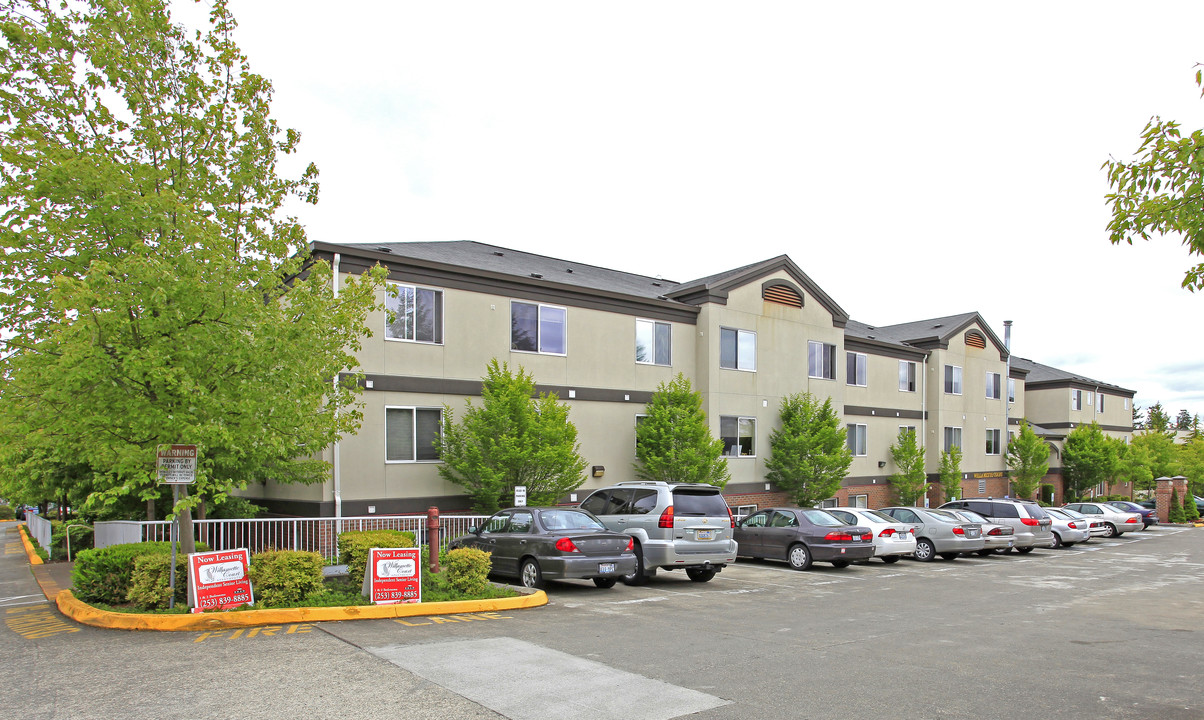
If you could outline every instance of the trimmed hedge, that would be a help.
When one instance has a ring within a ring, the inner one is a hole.
[[[295,604],[310,594],[322,589],[324,585],[323,573],[324,559],[320,554],[313,552],[285,550],[263,552],[253,556],[249,572],[256,603],[271,606]]]
[[[488,586],[488,577],[491,567],[491,554],[476,548],[458,548],[448,552],[441,559],[448,578],[448,584],[454,589],[467,594],[481,594]]]
[[[0,520],[13,520],[16,516],[16,511],[12,506],[6,505],[0,505]]]
[[[126,599],[140,608],[151,610],[168,608],[171,596],[170,579],[170,552],[157,552],[140,555],[134,558],[134,566]],[[175,605],[185,607],[188,603],[188,588],[187,555],[177,553]]]
[[[72,574],[73,594],[82,601],[115,605],[127,602],[137,558],[147,554],[165,554],[170,556],[171,542],[149,542],[121,544],[99,549],[82,550],[75,556]],[[197,551],[201,552],[210,549],[203,543],[196,543]]]
[[[369,552],[373,548],[415,548],[415,537],[413,532],[393,530],[370,530],[368,531],[349,531],[341,533],[338,537],[339,562],[347,566],[349,579],[357,586],[361,586],[365,575]]]

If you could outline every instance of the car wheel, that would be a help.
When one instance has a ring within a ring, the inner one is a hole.
[[[646,584],[650,576],[645,571],[644,562],[642,556],[642,548],[637,542],[633,549],[636,561],[636,566],[634,572],[623,577],[623,582],[628,585],[635,586]]]
[[[1030,546],[1030,547],[1019,548],[1015,548],[1016,552],[1023,554],[1026,554],[1032,552],[1034,548]]]
[[[715,576],[716,572],[714,569],[688,568],[686,571],[687,575],[691,581],[698,582],[708,582]]]
[[[612,577],[593,577],[593,583],[599,588],[607,589],[616,586],[616,579]]]
[[[888,564],[892,564],[900,560],[900,555],[891,555],[889,556],[885,556],[880,559],[884,562]]]
[[[809,569],[812,563],[812,557],[807,547],[801,543],[797,543],[788,548],[788,560],[791,567],[796,570],[805,570]]]
[[[1076,543],[1072,542],[1068,542],[1066,543],[1061,543],[1060,547],[1069,548],[1076,544]]]
[[[1106,523],[1104,537],[1117,537],[1119,534],[1114,524]]]
[[[1062,548],[1064,544],[1059,534],[1055,532],[1052,535],[1052,543],[1051,547],[1054,549]]]
[[[850,561],[846,560],[836,560],[831,563],[835,568],[844,568],[849,566]]]
[[[941,553],[940,555],[943,559],[947,561],[951,561],[955,560],[959,557],[959,553]]]
[[[976,552],[980,556],[988,556],[990,555],[995,551],[992,549],[984,549]]]
[[[532,558],[525,558],[522,563],[520,573],[520,579],[523,586],[535,589],[542,588],[544,584],[543,577],[537,561]]]
[[[914,557],[918,560],[924,562],[931,561],[935,556],[935,548],[931,541],[925,538],[918,539]]]
[[[1013,548],[997,548],[992,551],[996,554],[1002,555],[1010,553],[1013,551]]]

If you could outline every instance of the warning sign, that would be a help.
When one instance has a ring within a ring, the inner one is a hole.
[[[168,484],[190,484],[195,483],[197,466],[197,445],[171,445],[169,446],[160,446],[157,453],[157,471],[160,482]]]

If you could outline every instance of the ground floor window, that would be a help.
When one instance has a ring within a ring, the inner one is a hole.
[[[724,454],[729,457],[750,457],[755,456],[755,418],[749,417],[727,416],[720,416],[720,435],[724,445]]]
[[[440,436],[442,417],[442,408],[400,407],[386,407],[386,462],[395,462],[434,461],[440,459],[435,443]]]

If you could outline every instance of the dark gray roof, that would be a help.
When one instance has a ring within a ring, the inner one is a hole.
[[[1058,386],[1067,386],[1076,385],[1085,389],[1102,388],[1131,396],[1135,395],[1136,391],[1049,366],[1024,358],[1014,356],[1010,359],[1013,367],[1027,370],[1026,388],[1045,383]]]
[[[799,284],[796,290],[804,292],[813,298],[832,315],[834,324],[842,328],[848,319],[848,313],[839,305],[786,255],[779,256],[681,284],[667,295],[693,304],[709,301],[725,302],[729,290],[746,284],[776,272],[783,271]]]
[[[916,347],[885,332],[881,328],[850,319],[844,328],[846,338],[854,338],[870,342],[874,344],[892,346],[912,351],[926,356],[928,351]]]
[[[929,342],[947,343],[948,339],[960,332],[976,321],[991,335],[992,339],[1001,350],[1004,346],[994,335],[990,328],[976,311],[941,317],[880,327],[876,329],[884,336],[902,342],[914,344]]]

